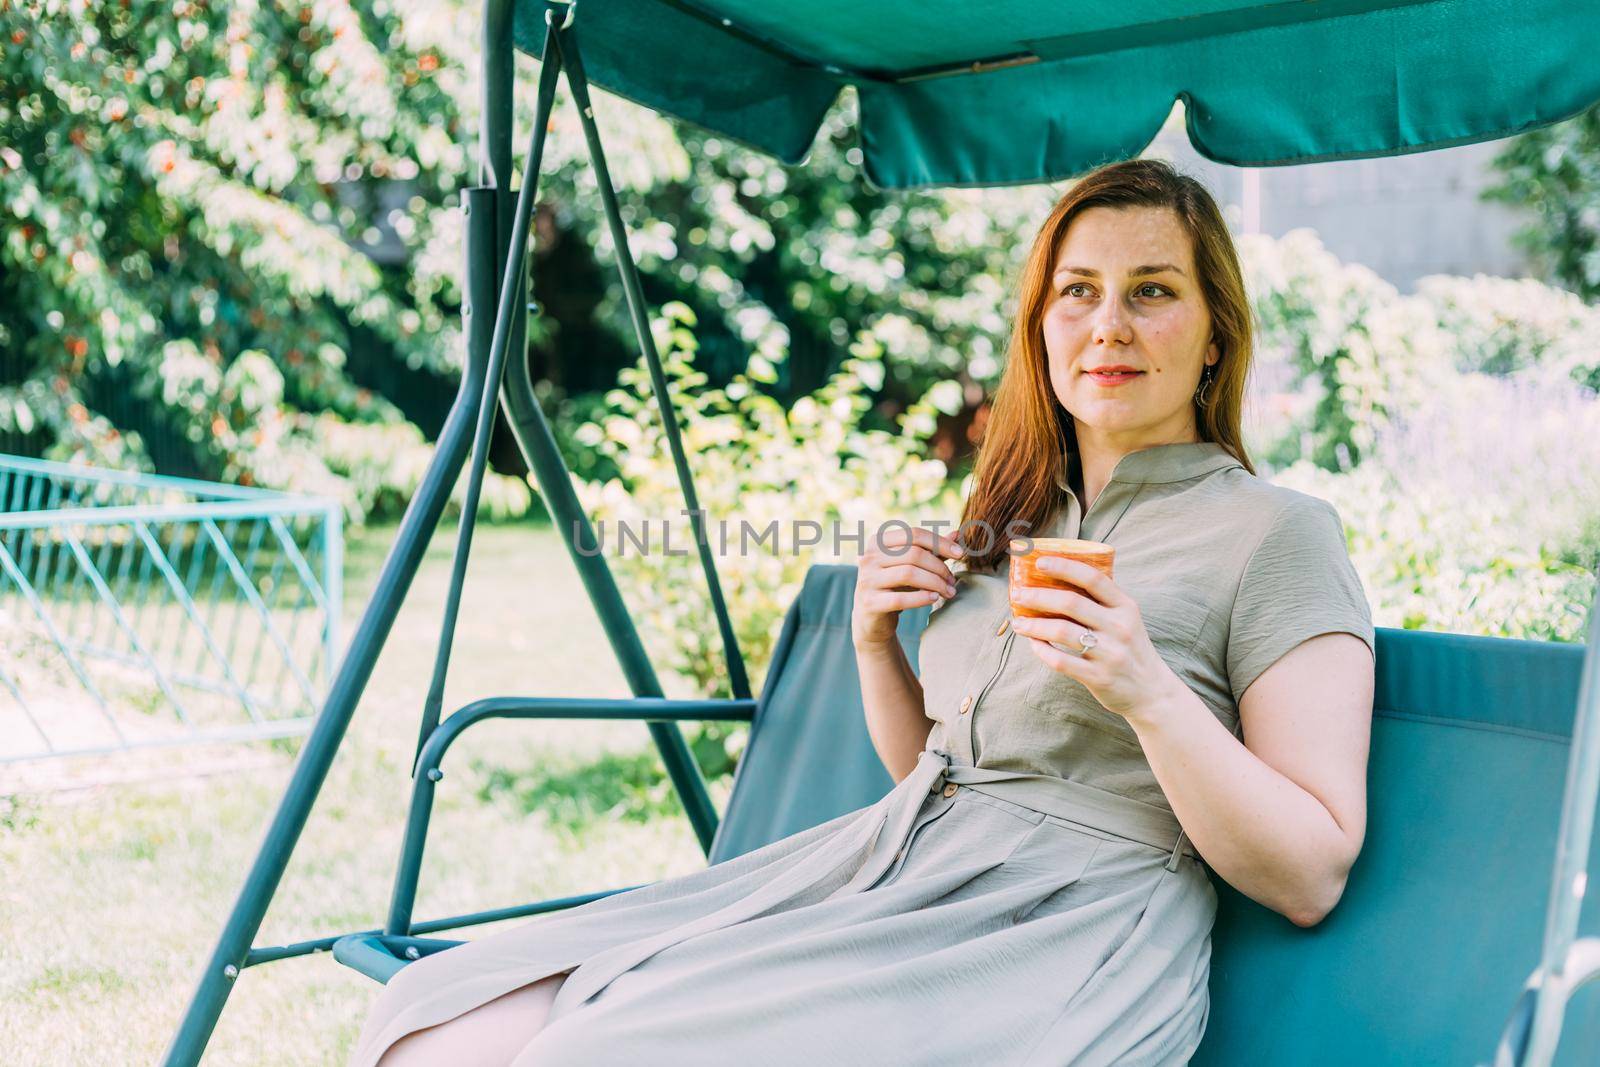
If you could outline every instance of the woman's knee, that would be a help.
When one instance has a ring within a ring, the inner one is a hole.
[[[380,1058],[377,1067],[416,1067],[447,1062],[456,1067],[506,1067],[545,1025],[555,996],[570,970],[528,984],[446,1022],[407,1035],[391,1046]]]

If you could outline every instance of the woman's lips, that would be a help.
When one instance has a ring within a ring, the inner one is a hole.
[[[1114,386],[1130,381],[1142,375],[1143,372],[1124,372],[1112,373],[1086,372],[1087,377],[1099,384],[1105,386]]]

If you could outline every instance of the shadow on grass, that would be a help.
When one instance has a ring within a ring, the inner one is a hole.
[[[474,760],[471,767],[480,784],[477,794],[481,801],[507,803],[522,815],[541,813],[551,828],[578,836],[598,821],[623,821],[646,823],[658,818],[682,816],[683,804],[667,776],[658,751],[652,748],[633,753],[608,753],[596,758],[553,755],[538,766],[513,770]],[[729,744],[748,735],[747,725],[712,722],[699,725],[687,742],[707,786],[733,774],[738,761]]]
[[[553,829],[577,835],[599,821],[625,821],[644,823],[660,818],[682,815],[683,808],[654,750],[624,754],[607,753],[596,759],[567,759],[556,755],[534,768],[512,770],[475,761],[474,770],[482,783],[478,790],[480,800],[508,804],[522,814],[540,814]]]

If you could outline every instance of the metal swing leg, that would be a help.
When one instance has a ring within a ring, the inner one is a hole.
[[[255,936],[462,466],[472,432],[473,460],[439,651],[419,739],[419,756],[439,725],[443,686],[496,406],[494,397],[501,392],[515,435],[585,584],[638,703],[627,717],[646,720],[705,850],[709,853],[717,816],[676,722],[690,717],[748,720],[754,712],[748,682],[716,575],[662,371],[648,328],[640,288],[594,124],[571,23],[571,5],[559,27],[548,17],[537,115],[525,178],[508,221],[509,192],[501,185],[468,190],[469,351],[466,372],[420,489],[409,506],[372,598],[299,759],[290,783],[163,1061],[167,1065],[198,1064],[239,972],[246,966],[335,947],[338,941],[383,942],[374,931],[271,949],[251,949]],[[581,111],[639,340],[649,365],[727,652],[734,700],[718,702],[667,702],[608,567],[594,549],[595,538],[572,489],[568,471],[537,403],[523,357],[506,376],[508,351],[521,352],[526,240],[555,78],[563,67]],[[481,165],[487,179],[510,174],[510,0],[490,0],[485,10],[485,133]],[[451,923],[412,924],[411,912],[432,790],[419,781],[385,936],[416,943],[406,934],[449,928]],[[456,926],[583,901],[574,898],[454,919]],[[514,717],[555,717],[556,709],[523,707]],[[488,262],[505,268],[497,301]],[[449,725],[452,737],[487,714]],[[492,338],[483,311],[496,308]],[[484,246],[492,234],[496,254],[491,261]]]
[[[449,656],[473,529],[473,514],[484,474],[486,448],[496,410],[490,391],[498,386],[514,435],[540,487],[541,494],[591,598],[633,694],[642,700],[661,699],[662,690],[609,568],[599,553],[596,536],[572,489],[570,475],[535,396],[525,360],[505,360],[506,311],[516,315],[525,275],[526,239],[557,75],[564,72],[581,116],[591,159],[619,258],[619,270],[686,501],[728,661],[733,699],[701,719],[726,717],[747,721],[753,709],[748,681],[703,527],[702,516],[670,402],[666,380],[649,328],[642,292],[593,117],[569,8],[559,27],[546,12],[551,26],[543,56],[533,134],[509,235],[496,250],[505,262],[500,316],[494,337],[438,655],[419,737],[412,805],[385,932],[391,938],[408,934],[441,749],[427,757],[429,740],[438,731]],[[675,722],[645,719],[704,852],[709,855],[718,820],[701,776]],[[492,6],[485,32],[486,80],[483,177],[505,196],[498,176],[510,171],[509,100],[498,97],[498,89],[509,91],[510,79],[493,76],[510,34],[494,30]],[[478,255],[469,261],[479,273],[468,281],[478,285],[488,256]],[[469,240],[484,239],[484,219],[469,227]]]
[[[201,973],[197,987],[162,1062],[172,1066],[198,1063],[247,955],[319,791],[464,462],[478,398],[484,387],[484,360],[471,354],[458,393],[437,442],[435,454],[404,516],[396,541],[381,571],[372,598],[297,761],[288,788],[270,824],[227,921]]]

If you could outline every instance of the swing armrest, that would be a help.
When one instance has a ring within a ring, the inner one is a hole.
[[[466,705],[439,723],[427,737],[416,762],[412,804],[388,929],[422,932],[423,928],[442,929],[570,906],[615,891],[460,917],[450,922],[412,925],[410,914],[434,786],[443,776],[439,765],[452,742],[471,726],[492,719],[562,719],[640,721],[660,724],[687,721],[753,721],[758,701],[751,699],[712,699],[678,700],[656,697],[624,699],[496,697]],[[367,931],[307,945],[313,950],[326,944],[339,962],[384,984],[410,961],[453,946],[457,942]],[[286,950],[261,955],[260,961],[299,952],[303,946],[291,946]]]
[[[494,697],[468,704],[446,718],[432,731],[418,756],[416,770],[424,774],[437,770],[447,749],[464,730],[480,722],[492,719],[557,719],[665,722],[726,721],[753,722],[758,702],[754,699],[672,699],[661,697],[643,697],[616,699],[557,697]]]
[[[487,718],[556,718],[675,722],[688,721],[752,721],[757,701],[753,699],[673,699],[660,697],[607,698],[546,697],[497,697],[477,701],[465,706],[447,718],[441,725],[446,726],[465,716],[475,721]]]

